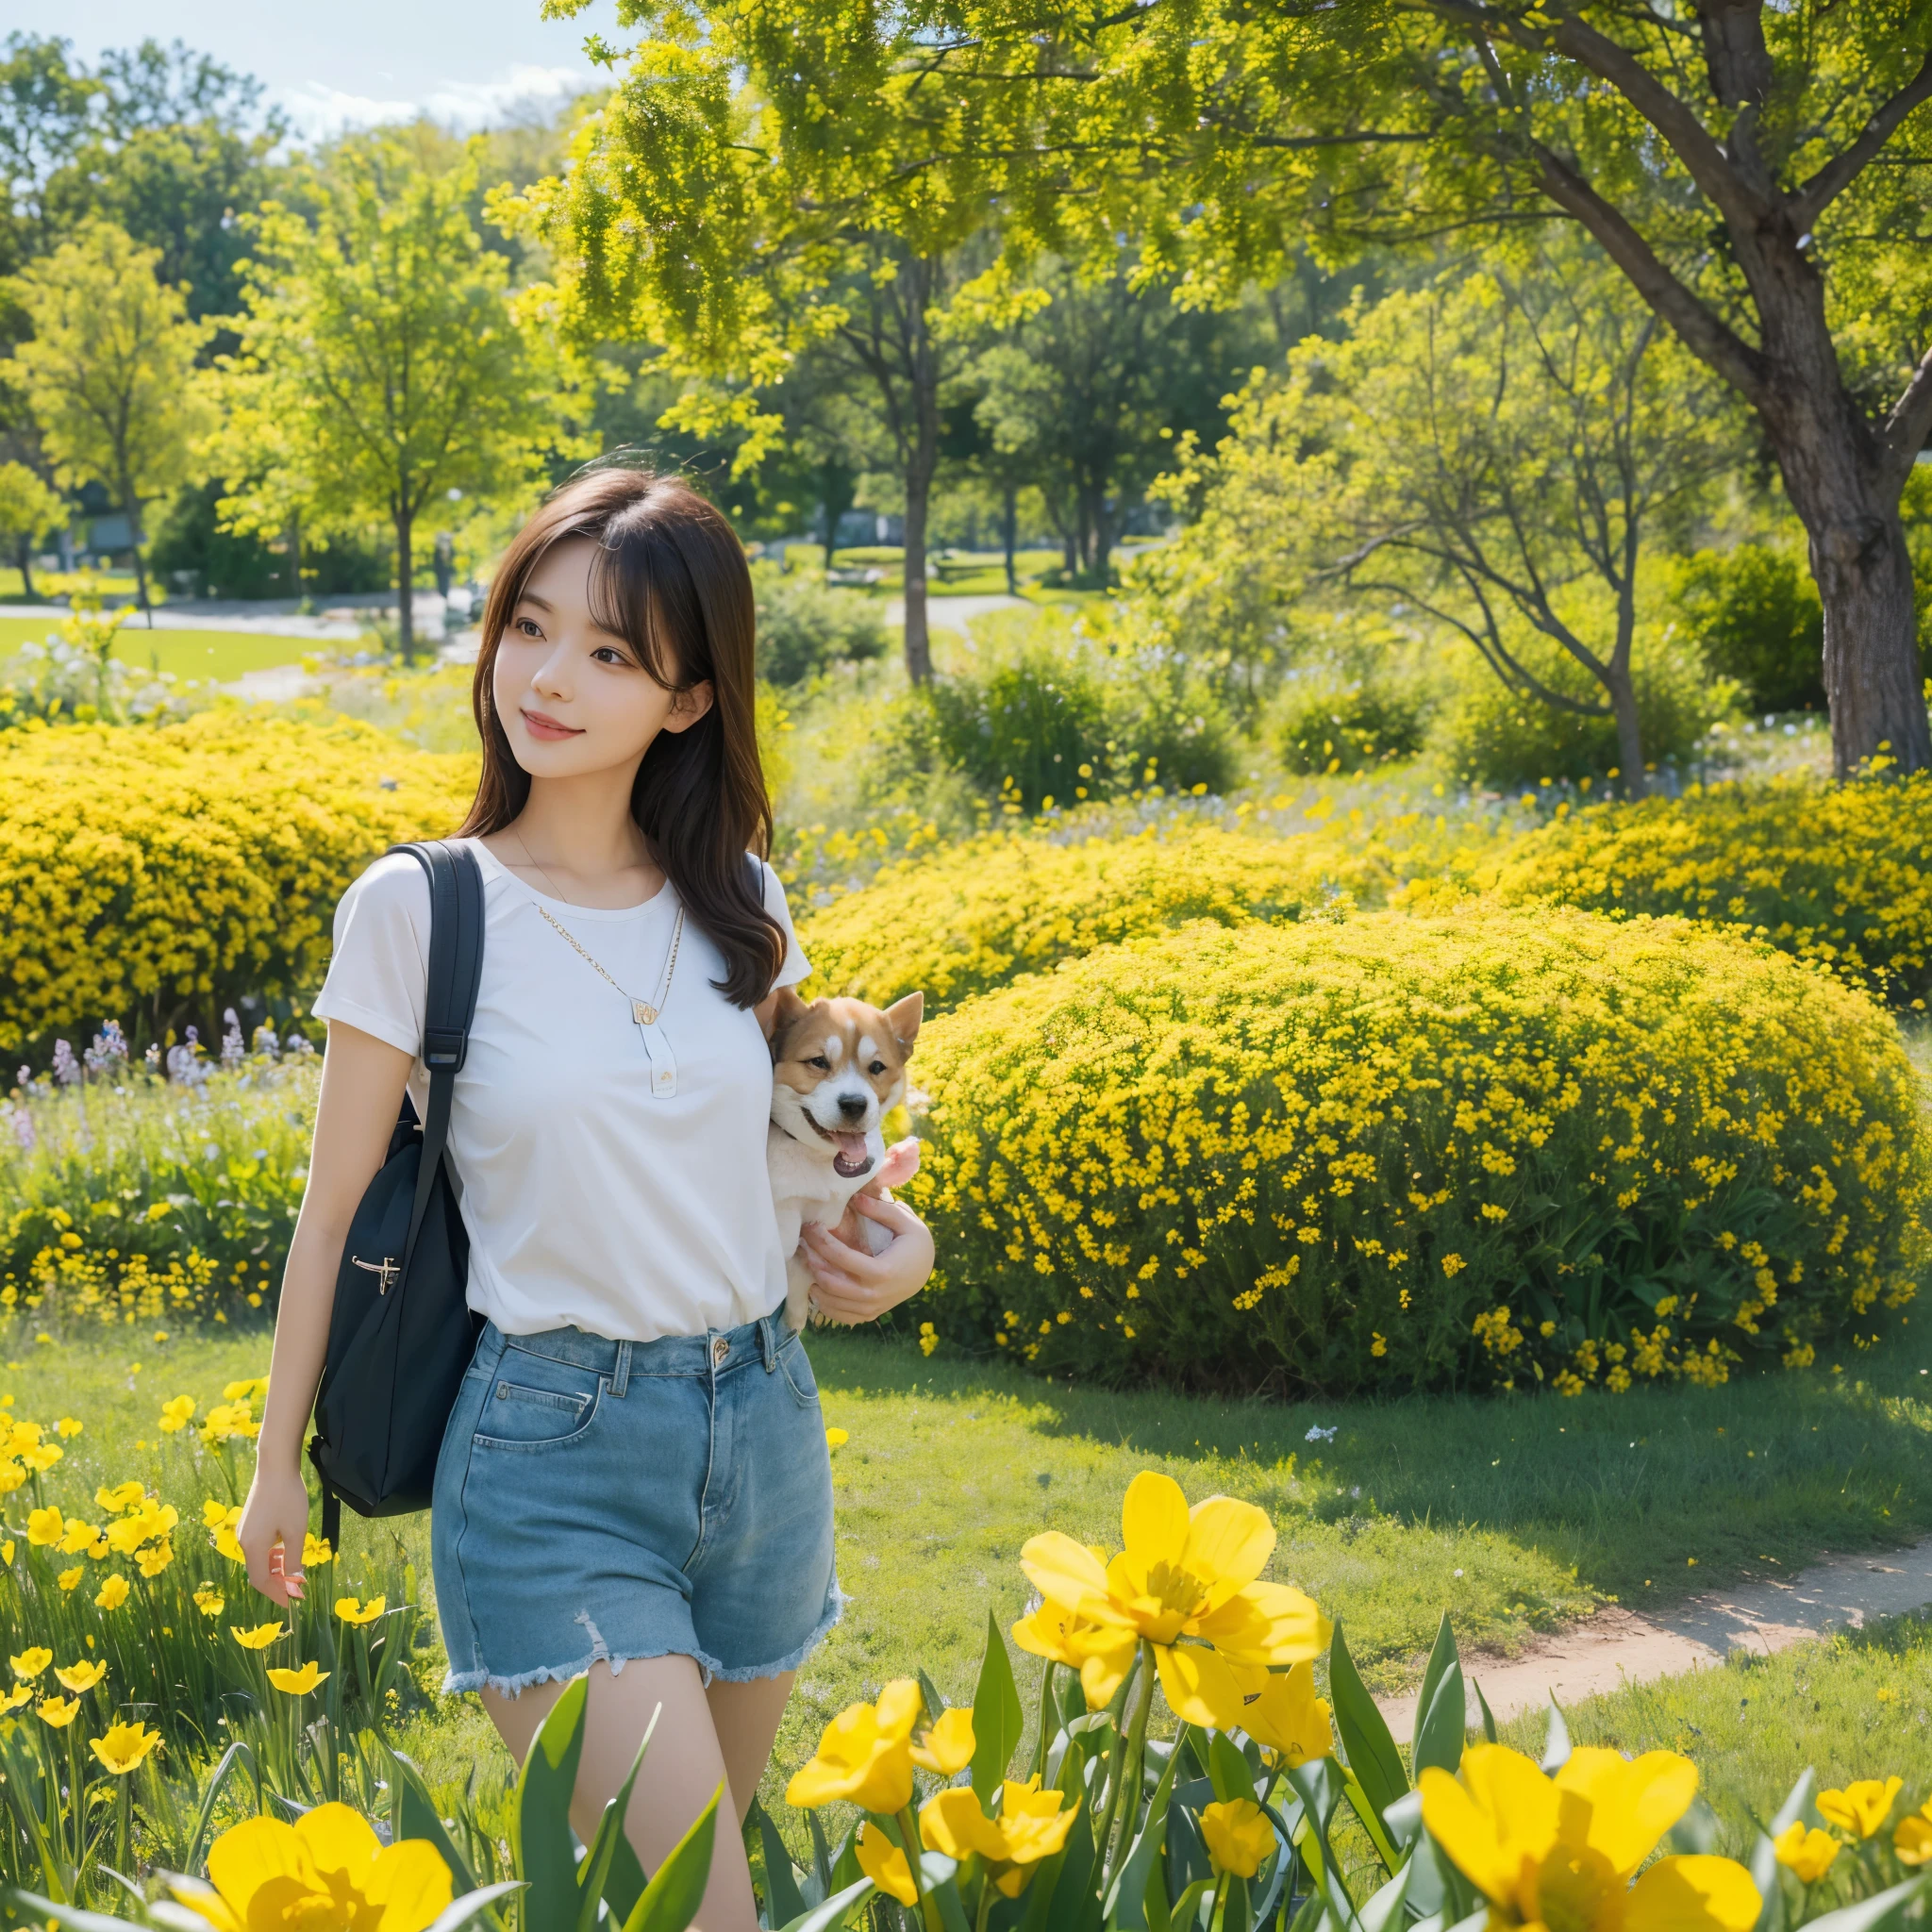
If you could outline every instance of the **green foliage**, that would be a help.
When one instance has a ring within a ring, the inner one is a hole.
[[[1738,682],[1747,706],[1755,712],[1824,708],[1825,697],[1822,679],[1823,609],[1815,586],[1795,557],[1787,550],[1748,542],[1729,551],[1701,550],[1681,561],[1674,574],[1672,599],[1688,638],[1717,673]]]
[[[1890,1332],[1924,1261],[1932,1160],[1913,1075],[1886,1016],[1820,974],[1686,922],[1617,922],[1539,908],[1438,919],[1375,913],[1337,924],[1192,925],[1097,950],[941,1016],[918,1041],[924,1157],[909,1194],[933,1224],[941,1258],[931,1317],[944,1333],[1082,1375],[1352,1390],[1630,1383],[1642,1376],[1722,1380],[1737,1363],[1802,1365],[1824,1338]]]
[[[1427,695],[1416,682],[1383,675],[1343,678],[1331,673],[1312,672],[1289,679],[1270,720],[1274,740],[1284,769],[1298,774],[1355,774],[1416,755],[1424,746],[1431,707]]]
[[[757,606],[757,666],[760,676],[780,687],[795,686],[842,661],[865,661],[884,656],[888,646],[879,605],[862,594],[830,586],[801,572],[788,575],[762,566],[754,573]]]
[[[64,500],[25,465],[11,461],[0,465],[0,547],[11,547],[24,557],[43,535],[65,523],[68,512]]]

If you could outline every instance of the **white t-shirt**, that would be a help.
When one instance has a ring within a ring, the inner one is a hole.
[[[654,1092],[651,1063],[627,1002],[539,913],[542,905],[627,992],[651,1003],[658,992],[679,902],[670,882],[640,908],[591,909],[539,895],[475,840],[467,841],[484,874],[485,941],[477,1002],[465,1064],[455,1079],[448,1141],[471,1246],[468,1303],[510,1335],[571,1326],[615,1340],[646,1341],[731,1328],[765,1316],[784,1299],[786,1282],[765,1156],[773,1077],[769,1049],[754,1012],[732,1005],[711,984],[726,972],[718,948],[689,915],[659,1025],[675,1059],[675,1093]],[[428,882],[418,861],[402,853],[378,859],[343,893],[334,919],[334,955],[314,1011],[420,1056],[430,930]],[[781,883],[764,867],[764,905],[785,928],[787,955],[774,985],[794,984],[810,971],[794,937]],[[427,1074],[419,1058],[409,1083],[420,1114],[426,1101]]]

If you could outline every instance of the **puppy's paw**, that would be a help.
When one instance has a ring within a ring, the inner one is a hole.
[[[904,1185],[918,1172],[920,1164],[920,1142],[916,1138],[908,1137],[887,1149],[874,1180],[876,1188],[889,1189]]]

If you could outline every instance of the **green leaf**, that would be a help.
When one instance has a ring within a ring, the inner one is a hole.
[[[576,1863],[569,1813],[582,1748],[588,1678],[578,1676],[566,1689],[538,1732],[519,1775],[511,1819],[511,1841],[514,1872],[529,1888],[522,1908],[525,1924],[557,1929],[575,1924],[577,1904]]]
[[[1546,1773],[1553,1774],[1566,1763],[1572,1752],[1572,1744],[1565,1721],[1552,1692],[1549,1698],[1549,1714],[1544,1749],[1541,1768]]]
[[[1104,1906],[1104,1917],[1123,1932],[1148,1932],[1147,1900],[1158,1895],[1162,1918],[1166,1918],[1166,1884],[1158,1864],[1175,1775],[1182,1753],[1171,1749],[1137,1837],[1133,1840]]]
[[[779,1932],[825,1932],[841,1923],[846,1914],[874,1888],[871,1878],[861,1878],[858,1883],[828,1898],[781,1927]]]
[[[1208,1774],[1217,1800],[1224,1803],[1241,1799],[1253,1804],[1257,1798],[1249,1764],[1230,1738],[1217,1730],[1210,1733],[1208,1742]]]
[[[1786,1918],[1785,1899],[1778,1876],[1779,1869],[1773,1839],[1807,1816],[1811,1807],[1816,1780],[1814,1771],[1808,1766],[1800,1775],[1768,1826],[1761,1826],[1750,1860],[1751,1875],[1764,1904],[1753,1932],[1782,1932]]]
[[[660,1865],[623,1925],[623,1932],[686,1932],[702,1902],[711,1869],[717,1810],[724,1787],[722,1780],[710,1801]],[[546,1922],[526,1918],[526,1924],[541,1925]]]
[[[1360,1915],[1363,1932],[1386,1932],[1391,1922],[1398,1927],[1402,1924],[1402,1912],[1414,1866],[1407,1863],[1363,1903]]]
[[[625,1842],[625,1824],[628,1805],[661,1710],[661,1705],[653,1713],[624,1784],[606,1806],[587,1852],[577,1868],[578,1904],[576,1932],[594,1932],[604,1899],[617,1844]],[[638,1898],[633,1894],[629,1907],[634,1907]]]
[[[985,1806],[1001,1783],[1020,1743],[1024,1727],[1024,1713],[1004,1637],[992,1613],[988,1611],[988,1639],[973,1706],[974,1750],[971,1770],[972,1788]]]
[[[75,1932],[128,1932],[125,1920],[88,1910],[10,1887],[0,1890],[0,1896],[17,1915],[27,1920],[54,1921]]]
[[[615,1843],[609,1870],[603,1888],[603,1898],[613,1921],[620,1925],[628,1918],[646,1888],[647,1877],[626,1835],[620,1835]]]
[[[1338,1731],[1348,1762],[1378,1816],[1410,1788],[1401,1756],[1385,1721],[1362,1682],[1344,1641],[1340,1620],[1334,1625],[1330,1656],[1330,1690]]]
[[[521,1882],[512,1880],[473,1890],[455,1899],[428,1927],[426,1932],[458,1932],[490,1911],[498,1901],[523,1889]]]
[[[1475,1696],[1481,1714],[1485,1740],[1494,1745],[1498,1740],[1498,1732],[1495,1719],[1478,1684],[1472,1679],[1469,1687]]]
[[[1441,1619],[1437,1634],[1417,1696],[1411,1743],[1411,1774],[1418,1777],[1424,1763],[1436,1760],[1422,1759],[1418,1755],[1424,1727],[1440,1683],[1452,1665],[1459,1665],[1459,1656],[1449,1616],[1445,1610]]]
[[[798,1887],[790,1855],[775,1825],[755,1797],[746,1819],[758,1831],[765,1873],[767,1921],[773,1927],[784,1926],[805,1914],[808,1907]]]
[[[1418,1779],[1423,1769],[1436,1767],[1454,1774],[1459,1766],[1466,1742],[1466,1705],[1460,1662],[1452,1657],[1448,1666],[1437,1678],[1427,1710],[1418,1721],[1413,1750],[1414,1770]]]
[[[1289,1768],[1285,1775],[1304,1806],[1307,1824],[1315,1836],[1324,1868],[1318,1880],[1329,1896],[1332,1907],[1351,1932],[1358,1932],[1359,1915],[1342,1876],[1342,1867],[1328,1842],[1327,1819],[1334,1809],[1333,1802],[1324,1804],[1326,1785],[1319,1764]]]
[[[460,1895],[476,1890],[476,1877],[448,1835],[418,1768],[409,1760],[392,1751],[389,1753],[391,1783],[397,1798],[396,1814],[397,1837],[426,1840],[433,1844],[450,1869]]]
[[[1924,1890],[1929,1879],[1920,1875],[1872,1897],[1808,1921],[1804,1932],[1889,1932],[1902,1922],[1906,1907]]]

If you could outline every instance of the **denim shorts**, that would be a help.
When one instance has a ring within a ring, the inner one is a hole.
[[[804,1346],[778,1312],[731,1331],[640,1342],[609,1341],[571,1327],[510,1337],[487,1324],[444,1434],[433,1491],[432,1551],[438,1611],[450,1663],[445,1691],[492,1689],[512,1696],[530,1685],[573,1679],[602,1658],[616,1674],[629,1658],[690,1655],[709,1679],[750,1680],[797,1669],[835,1622],[844,1602],[835,1580],[831,1474],[817,1386]]]

